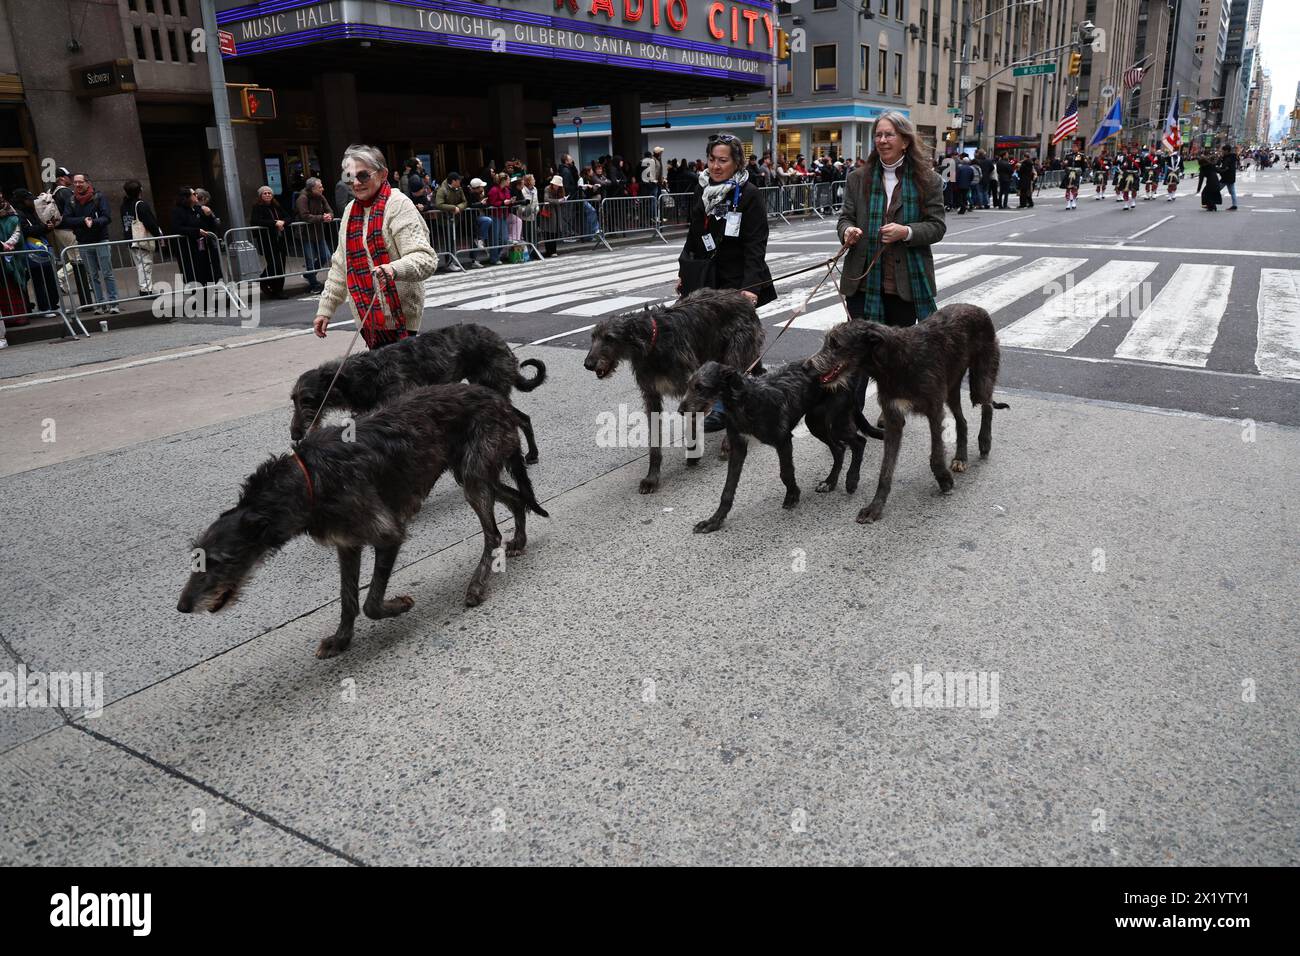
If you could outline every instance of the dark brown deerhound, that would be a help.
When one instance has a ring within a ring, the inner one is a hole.
[[[978,443],[981,457],[987,457],[992,446],[992,410],[1010,408],[1007,404],[992,401],[999,367],[1000,353],[992,320],[984,309],[970,304],[950,304],[912,327],[896,328],[860,320],[839,324],[828,331],[821,350],[806,361],[827,388],[851,388],[851,380],[860,373],[875,379],[885,424],[885,443],[879,482],[873,501],[856,516],[859,524],[879,520],[891,487],[906,413],[927,416],[931,432],[931,469],[943,493],[953,489],[952,472],[965,472],[967,461],[967,424],[961,409],[960,390],[963,377],[969,369],[971,401],[982,409]],[[942,432],[945,402],[954,415],[956,430],[956,453],[949,467],[945,462]]]

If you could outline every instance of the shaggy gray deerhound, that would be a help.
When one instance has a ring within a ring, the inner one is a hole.
[[[648,420],[655,421],[662,412],[663,398],[684,396],[691,375],[705,362],[711,360],[744,369],[760,356],[765,333],[752,302],[737,290],[700,289],[669,305],[615,316],[601,322],[592,330],[592,343],[583,365],[601,380],[612,374],[623,359],[629,361],[641,392]],[[659,486],[662,455],[657,436],[652,435],[647,476],[639,484],[641,494],[653,493]],[[687,457],[687,466],[698,464],[698,457]],[[699,435],[687,435],[689,446],[699,439]]]
[[[328,408],[346,409],[356,413],[369,412],[407,390],[423,386],[468,381],[491,389],[509,400],[512,388],[530,392],[546,381],[545,364],[533,358],[518,362],[504,339],[491,329],[475,324],[461,324],[423,332],[379,349],[348,356],[328,397]],[[291,393],[294,409],[290,431],[294,442],[301,439],[319,410],[341,361],[336,358],[300,375]],[[533,464],[539,459],[530,418],[516,409],[528,446],[526,461]],[[531,379],[518,374],[521,366],[530,366],[538,370]]]
[[[536,500],[520,450],[518,413],[508,401],[485,387],[457,383],[415,389],[356,421],[351,436],[341,426],[321,427],[304,437],[293,454],[273,456],[245,481],[238,505],[222,514],[194,543],[205,564],[188,579],[176,608],[184,614],[202,608],[214,613],[231,603],[257,563],[304,532],[320,543],[337,546],[340,568],[342,612],[337,632],[320,643],[316,656],[333,657],[349,647],[358,610],[358,589],[362,547],[375,549],[375,566],[364,607],[366,616],[376,620],[409,612],[414,600],[406,595],[385,599],[385,591],[408,525],[442,473],[450,470],[479,518],[484,538],[482,555],[465,593],[467,607],[484,600],[487,576],[502,539],[494,515],[495,500],[503,501],[515,517],[515,531],[505,554],[521,555],[526,547],[525,510],[548,516]],[[500,481],[503,467],[515,478],[516,489]]]
[[[1001,355],[992,321],[985,309],[969,304],[952,304],[911,327],[897,328],[860,320],[840,324],[827,331],[821,350],[806,361],[827,388],[847,388],[855,375],[865,374],[876,380],[885,426],[885,444],[878,487],[871,503],[857,514],[858,523],[874,522],[880,518],[892,484],[906,412],[928,417],[931,433],[931,469],[943,493],[950,492],[954,484],[951,473],[965,472],[967,465],[967,424],[961,408],[960,390],[963,377],[969,369],[971,401],[982,409],[978,443],[982,459],[991,451],[993,408],[1008,409],[1009,405],[992,401]],[[942,431],[945,402],[954,415],[956,427],[956,453],[949,467],[945,464]]]

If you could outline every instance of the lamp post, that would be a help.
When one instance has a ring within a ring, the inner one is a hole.
[[[959,98],[961,124],[958,128],[958,150],[964,149],[964,138],[966,99],[973,92],[969,69],[971,64],[970,53],[970,44],[974,26],[984,20],[1024,6],[1036,6],[1041,4],[1043,0],[1016,0],[1005,7],[985,14],[979,18],[971,19],[971,0],[966,0],[963,5],[961,68],[959,84]]]

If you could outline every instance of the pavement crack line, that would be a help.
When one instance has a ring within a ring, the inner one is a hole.
[[[182,781],[296,839],[355,866],[367,867],[368,863],[282,822],[272,816],[220,791],[194,777],[166,764],[111,737],[80,725],[73,724],[74,728],[94,739],[115,748],[124,753],[175,779]]]

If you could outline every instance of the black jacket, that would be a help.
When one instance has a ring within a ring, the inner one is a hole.
[[[67,205],[63,225],[71,228],[79,244],[90,244],[108,241],[108,227],[111,222],[111,216],[107,200],[97,189],[86,202],[79,201],[75,196]],[[88,228],[85,223],[86,218],[92,219],[92,225]]]
[[[150,235],[157,236],[162,235],[156,216],[149,203],[143,199],[135,200],[124,197],[119,212],[123,224],[124,238],[132,239],[131,227],[138,206],[139,218]]]
[[[759,306],[772,301],[777,297],[766,261],[767,242],[769,232],[765,198],[753,182],[747,182],[741,191],[738,210],[741,214],[740,236],[731,238],[725,235],[726,215],[717,218],[705,216],[701,187],[697,183],[691,202],[688,233],[679,261],[713,258],[717,287],[747,290],[757,294]],[[706,229],[713,238],[716,250],[711,254],[705,247],[702,238]],[[723,209],[732,210],[729,198]]]
[[[1238,157],[1234,154],[1230,153],[1221,157],[1217,164],[1219,181],[1224,185],[1231,184],[1235,184],[1236,174],[1239,167]]]

